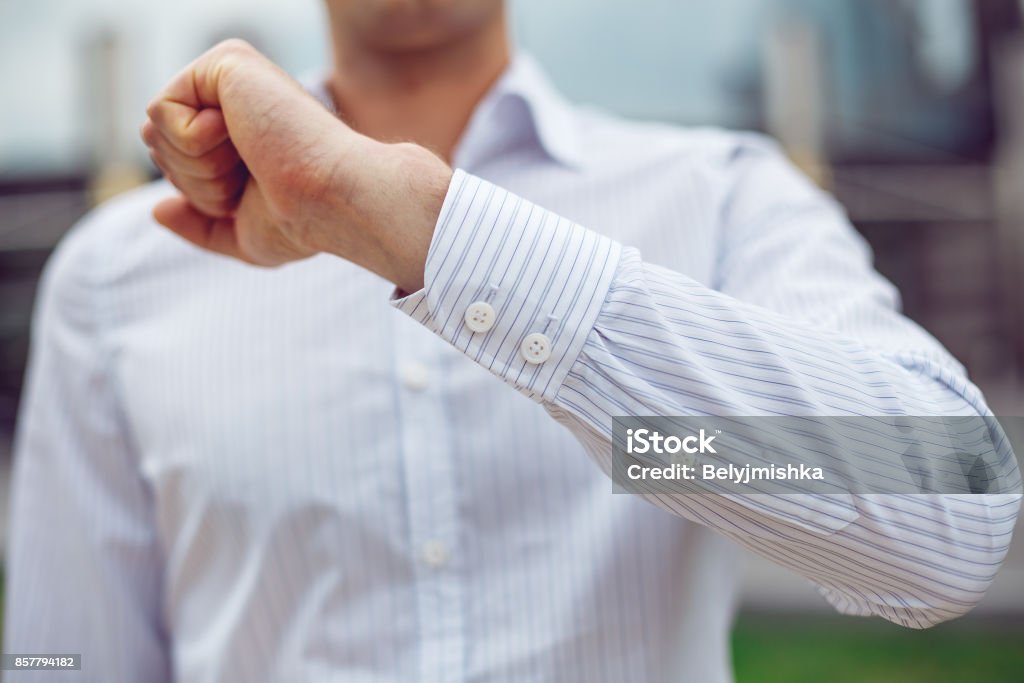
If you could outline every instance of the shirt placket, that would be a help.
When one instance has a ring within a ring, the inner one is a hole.
[[[458,542],[459,528],[457,513],[456,474],[451,426],[443,401],[442,350],[436,339],[418,329],[405,329],[395,335],[395,361],[401,442],[409,520],[409,551],[415,579],[415,596],[420,636],[420,680],[435,683],[455,682],[463,679],[464,630],[462,585],[458,574],[461,565]]]

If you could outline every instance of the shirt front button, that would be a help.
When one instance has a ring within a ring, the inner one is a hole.
[[[430,372],[428,368],[421,363],[409,363],[402,368],[401,373],[401,379],[405,387],[410,390],[419,392],[425,390],[430,384]]]
[[[488,303],[484,301],[479,301],[470,305],[467,309],[464,317],[466,326],[475,333],[480,333],[489,331],[493,326],[496,319],[496,315],[492,306]]]
[[[448,561],[448,550],[444,543],[437,541],[429,541],[423,544],[422,552],[422,556],[425,563],[429,566],[436,569],[445,566]]]
[[[520,348],[521,354],[526,361],[531,364],[539,364],[544,362],[550,358],[551,352],[551,341],[547,336],[541,333],[532,333],[524,338]]]

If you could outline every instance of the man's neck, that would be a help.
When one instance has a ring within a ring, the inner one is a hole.
[[[335,37],[335,64],[329,87],[340,115],[354,129],[373,138],[388,142],[411,141],[426,147],[449,161],[475,107],[509,64],[510,53],[504,17],[484,29],[440,47],[414,51],[392,52],[370,50]]]

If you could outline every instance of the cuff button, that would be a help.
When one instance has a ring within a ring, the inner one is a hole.
[[[551,341],[546,335],[539,333],[532,333],[524,338],[521,344],[520,349],[521,354],[526,361],[531,364],[539,364],[549,360],[551,353]]]
[[[464,318],[466,326],[475,333],[480,333],[489,331],[495,323],[496,315],[492,306],[486,302],[482,301],[478,301],[470,305],[466,311]]]

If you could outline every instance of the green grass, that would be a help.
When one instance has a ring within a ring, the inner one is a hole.
[[[733,657],[737,683],[1016,683],[1024,679],[1024,620],[996,622],[971,619],[945,624],[923,631],[905,629],[874,619],[744,614],[738,619],[733,637]]]
[[[880,620],[823,616],[760,614],[744,613],[738,618],[733,635],[733,661],[737,683],[1018,683],[1024,680],[1024,619],[996,621],[973,618],[949,623],[924,631],[904,629]],[[0,616],[3,608],[3,575],[0,571]],[[0,618],[0,638],[3,624]]]

